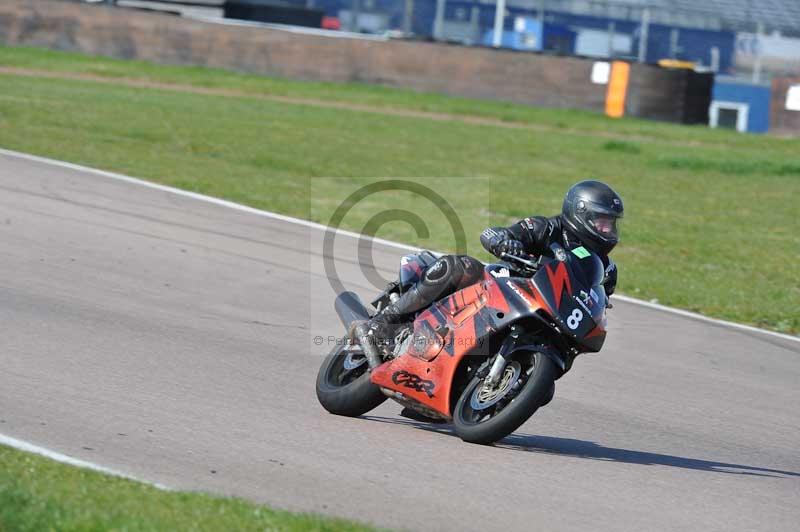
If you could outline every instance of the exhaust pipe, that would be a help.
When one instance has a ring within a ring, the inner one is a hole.
[[[369,320],[371,316],[358,295],[352,292],[343,292],[337,296],[334,305],[336,312],[345,328],[349,332],[354,321],[360,321]],[[370,368],[374,369],[383,363],[382,359],[375,344],[375,340],[364,323],[353,331],[354,340],[358,340],[363,350]]]
[[[358,320],[369,320],[371,317],[367,309],[356,293],[347,291],[338,295],[334,304],[336,313],[347,331],[349,330],[352,323]]]

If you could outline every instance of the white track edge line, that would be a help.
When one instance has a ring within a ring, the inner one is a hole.
[[[701,314],[671,307],[622,295],[615,294],[612,297],[618,300],[685,317],[730,328],[772,336],[791,341],[800,342],[800,336],[795,336],[788,334],[767,330],[752,326],[709,317]]]
[[[75,458],[25,441],[1,434],[0,435],[0,445],[4,445],[18,450],[42,456],[55,461],[77,467],[95,471],[109,475],[126,479],[146,484],[161,490],[170,490],[170,488],[160,484],[144,480],[128,474],[87,461]]]
[[[332,230],[338,235],[356,238],[363,238],[363,234],[340,229],[333,229],[326,225],[272,212],[254,208],[230,201],[151,182],[129,176],[48,158],[0,148],[0,155],[5,155],[88,173],[182,196],[252,214],[326,231]],[[670,313],[721,326],[775,337],[791,341],[800,342],[800,336],[795,336],[719,319],[709,317],[696,313],[622,295],[613,295],[615,299],[661,311]],[[416,251],[420,248],[405,244],[378,238],[371,238],[374,242],[400,249]]]
[[[363,238],[362,234],[340,229],[335,229],[323,224],[263,210],[226,200],[144,180],[112,172],[97,169],[76,164],[0,148],[0,155],[14,157],[88,173],[178,195],[252,214],[318,229],[324,231],[331,230],[338,235],[356,238]],[[417,247],[378,238],[372,238],[373,242],[407,250],[418,251]]]

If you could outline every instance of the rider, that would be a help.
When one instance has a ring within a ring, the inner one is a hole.
[[[598,254],[603,262],[605,269],[604,287],[607,295],[614,293],[617,280],[617,267],[608,256],[619,240],[619,219],[623,217],[623,205],[621,197],[608,185],[599,181],[586,180],[573,185],[566,194],[560,214],[549,218],[541,216],[527,217],[509,227],[490,227],[483,231],[480,238],[481,243],[486,250],[499,257],[504,253],[513,255],[528,254],[537,255],[550,254],[549,244],[557,243],[569,249],[582,245]],[[477,282],[483,277],[483,263],[467,255],[443,255],[428,268],[420,281],[368,322],[369,332],[376,341],[387,341],[399,323],[443,297]]]

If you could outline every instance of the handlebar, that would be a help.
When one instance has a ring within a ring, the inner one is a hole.
[[[529,258],[524,258],[520,256],[509,254],[504,252],[500,254],[500,258],[505,259],[511,259],[518,262],[531,269],[536,270],[540,266],[541,257],[537,260],[534,261],[529,259],[534,257],[529,256]]]

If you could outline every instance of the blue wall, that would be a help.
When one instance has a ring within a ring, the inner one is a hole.
[[[717,31],[683,28],[678,28],[677,52],[675,59],[700,62],[707,66],[711,63],[711,47],[716,46],[720,52],[720,72],[727,72],[732,68],[735,43],[735,33],[728,31]],[[600,30],[607,30],[609,22],[615,22],[615,33],[626,34],[633,36],[632,55],[636,56],[639,44],[639,23],[630,21],[547,11],[546,19],[547,23],[576,28],[590,28]],[[646,62],[655,63],[661,59],[670,58],[670,40],[673,27],[657,24],[649,24]]]
[[[738,82],[717,80],[714,85],[712,100],[745,103],[749,105],[748,123],[747,132],[763,133],[769,130],[771,88],[764,86],[754,85]]]
[[[735,33],[727,31],[713,31],[697,29],[678,28],[679,33],[677,42],[678,50],[675,59],[698,62],[706,66],[711,65],[711,48],[716,47],[720,50],[719,62],[719,71],[723,73],[732,71],[735,42]],[[654,62],[664,58],[670,58],[670,40],[673,27],[653,24],[649,28],[647,62]],[[634,46],[638,48],[638,39],[634,39]]]
[[[715,45],[720,51],[720,72],[725,73],[732,68],[735,43],[734,32],[679,28],[676,59],[701,62],[707,66],[711,63],[710,48]],[[582,27],[606,31],[610,22],[615,22],[615,33],[631,35],[633,39],[632,56],[637,56],[639,23],[631,21],[547,11],[545,18],[545,46],[548,42],[548,33],[562,48],[569,45],[569,34],[574,45],[574,32]],[[465,12],[468,18],[473,7],[478,9],[478,22],[482,35],[493,27],[495,12],[495,4],[484,4],[469,0],[448,0],[445,9],[445,19],[455,19],[457,9]],[[670,58],[670,37],[673,27],[651,23],[649,30],[646,62],[653,63],[665,58]],[[436,0],[414,0],[413,19],[413,32],[419,36],[432,36],[436,5]],[[404,2],[400,0],[373,0],[374,11],[390,13],[390,25],[396,29],[402,28]],[[328,16],[337,16],[340,9],[351,9],[353,0],[314,0],[315,7],[324,10]],[[505,30],[512,31],[515,17],[520,16],[537,18],[537,11],[508,6],[509,15],[505,19]],[[561,49],[562,54],[570,51]]]

